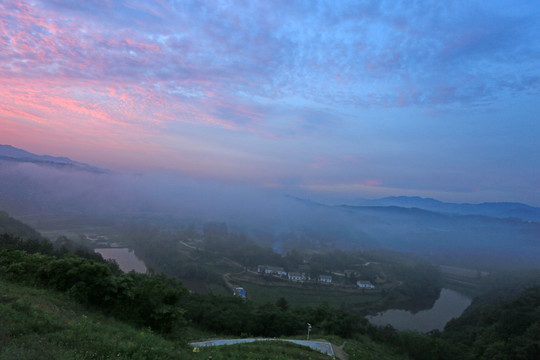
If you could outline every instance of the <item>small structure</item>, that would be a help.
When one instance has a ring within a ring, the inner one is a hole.
[[[259,265],[258,268],[258,273],[260,273],[264,275],[272,275],[283,276],[287,276],[287,272],[282,267]]]
[[[237,296],[245,300],[246,298],[247,300],[247,294],[246,290],[241,287],[236,287],[232,290],[234,290],[233,295],[236,296]]]
[[[332,283],[332,276],[326,275],[319,275],[319,282],[322,283]]]
[[[289,272],[288,275],[288,279],[292,281],[305,281],[306,279],[305,274],[300,273],[296,272]]]
[[[369,281],[357,281],[357,283],[358,287],[362,288],[373,289],[376,287]]]
[[[355,277],[359,275],[358,271],[349,269],[344,271],[345,276],[349,278],[351,277]]]

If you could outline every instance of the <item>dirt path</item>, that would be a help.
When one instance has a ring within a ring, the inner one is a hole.
[[[346,341],[344,341],[340,346],[336,346],[332,345],[334,350],[335,356],[342,360],[348,360],[349,358],[348,354],[343,350],[344,346],[346,345]]]
[[[234,288],[232,284],[231,284],[229,280],[230,280],[230,273],[226,273],[222,275],[222,278],[228,288],[233,292],[234,292]]]

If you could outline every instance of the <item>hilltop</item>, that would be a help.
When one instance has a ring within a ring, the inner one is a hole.
[[[58,157],[47,155],[39,155],[8,145],[0,145],[0,161],[6,161],[18,163],[31,163],[40,165],[64,168],[70,168],[98,173],[106,173],[110,171],[92,166],[88,164],[74,161],[66,157]]]

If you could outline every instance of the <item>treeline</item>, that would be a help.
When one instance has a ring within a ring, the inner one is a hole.
[[[374,329],[365,318],[333,308],[324,303],[316,307],[291,307],[283,297],[277,302],[257,306],[251,302],[228,296],[224,297],[210,294],[189,294],[179,281],[164,275],[138,274],[133,272],[116,274],[109,268],[108,263],[67,253],[55,254],[53,245],[46,240],[35,241],[19,239],[10,235],[2,235],[0,243],[0,272],[7,280],[54,289],[68,294],[81,303],[103,311],[119,319],[141,326],[148,326],[165,334],[189,324],[202,329],[224,335],[277,337],[304,334],[309,322],[318,333],[334,334],[347,338]]]
[[[509,299],[507,294],[494,299],[478,299],[460,318],[450,321],[445,328],[444,337],[454,343],[464,344],[468,349],[471,358],[478,359],[522,360],[531,359],[540,359],[540,286],[535,286],[513,295],[513,299]]]
[[[290,307],[284,298],[279,299],[276,303],[268,303],[258,306],[249,301],[244,301],[238,298],[217,296],[210,294],[191,294],[182,305],[186,308],[186,315],[193,323],[206,330],[220,334],[247,337],[246,336],[278,337],[305,334],[307,330],[307,323],[312,324],[313,330],[320,334],[331,334],[347,338],[364,331],[368,324],[366,318],[335,309],[324,303],[316,307]]]
[[[72,254],[63,253],[61,257],[54,253],[53,246],[47,240],[27,241],[5,234],[0,237],[0,273],[7,280],[34,286],[40,286],[67,293],[80,303],[103,311],[117,318],[137,325],[148,326],[157,331],[168,333],[176,327],[183,327],[187,323],[182,310],[178,305],[180,298],[187,295],[187,291],[178,280],[161,275],[138,274],[133,272],[126,274],[121,273],[115,274],[106,263]]]
[[[320,332],[348,337],[359,331],[367,325],[367,321],[363,318],[334,309],[326,303],[315,308],[307,307],[290,307],[285,299],[281,299],[275,304],[270,303],[258,306],[234,297],[220,297],[209,294],[189,294],[178,280],[164,275],[140,274],[134,272],[115,274],[109,267],[107,263],[67,253],[53,255],[55,247],[47,240],[22,240],[11,235],[0,235],[0,275],[7,280],[33,286],[40,286],[66,293],[77,301],[135,325],[149,327],[162,333],[169,333],[183,328],[189,324],[202,329],[224,335],[277,337],[302,334],[306,329],[306,323],[311,323]]]
[[[56,241],[52,242],[38,234],[38,236],[26,238],[21,237],[8,233],[0,234],[0,246],[11,249],[22,250],[30,254],[39,253],[59,257],[71,254],[84,258],[107,264],[113,272],[117,273],[121,272],[118,266],[115,262],[105,260],[101,255],[81,245],[80,245],[65,237],[59,237]]]
[[[313,330],[320,334],[333,334],[346,338],[375,329],[362,317],[335,309],[324,303],[316,307],[291,307],[283,297],[278,302],[259,305],[233,297],[216,296],[211,294],[189,294],[179,281],[164,275],[138,274],[133,272],[126,274],[114,274],[106,263],[70,254],[64,254],[60,257],[40,252],[50,253],[53,246],[46,240],[40,240],[38,244],[31,240],[24,241],[9,235],[2,235],[0,243],[0,275],[8,280],[34,286],[40,286],[66,293],[81,303],[138,326],[147,326],[162,333],[169,333],[189,325],[222,335],[277,337],[305,334],[308,323],[312,324]]]

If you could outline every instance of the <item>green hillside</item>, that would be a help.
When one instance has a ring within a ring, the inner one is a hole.
[[[23,223],[11,217],[5,212],[0,210],[0,234],[6,233],[25,239],[35,239],[37,240],[42,239],[42,236],[34,229],[30,226]]]
[[[250,328],[253,335],[282,337],[287,332],[293,335],[297,324],[306,324],[301,316],[312,318],[320,324],[314,335],[321,336],[354,329],[355,323],[343,313],[338,313],[328,307],[286,310],[271,304],[258,307],[229,296],[221,298],[210,295],[188,294],[182,286],[173,279],[158,275],[136,274],[114,274],[105,263],[65,253],[42,254],[38,251],[34,253],[18,250],[26,244],[8,235],[1,235],[0,247],[0,359],[176,359],[180,358],[211,359],[320,359],[328,357],[303,347],[280,343],[247,344],[215,348],[205,348],[195,353],[186,343],[191,340],[212,337],[234,337]],[[377,345],[366,337],[361,342],[358,338],[348,340],[351,349],[366,349],[380,359],[400,359],[391,346]],[[351,359],[367,358],[358,351]],[[358,344],[366,341],[371,344],[365,348]],[[336,337],[336,341],[344,342]]]
[[[202,349],[197,354],[184,342],[191,334],[186,329],[183,339],[168,339],[146,328],[136,328],[75,303],[65,295],[46,290],[18,285],[0,279],[0,359],[174,359],[206,359],[210,356],[214,359],[296,359],[329,359],[327,356],[293,344],[269,342]],[[195,330],[193,334],[201,334]]]
[[[160,274],[121,273],[116,264],[74,247],[53,245],[46,239],[25,239],[7,234],[0,234],[0,359],[252,359],[326,359],[330,357],[299,346],[278,342],[263,342],[194,350],[188,345],[189,341],[212,338],[263,337],[305,339],[306,323],[313,324],[311,336],[315,339],[325,339],[334,344],[340,358],[354,359],[425,360],[483,359],[526,360],[540,358],[540,286],[540,275],[538,271],[492,275],[483,279],[482,294],[460,318],[451,322],[443,332],[433,331],[428,334],[398,331],[391,327],[374,327],[363,317],[325,303],[309,306],[295,306],[283,298],[260,303],[231,296],[191,293],[177,279]]]
[[[68,298],[68,296],[47,290],[18,285],[0,279],[0,359],[150,359],[168,359],[179,358],[188,351],[182,342],[167,340],[144,328],[137,328],[113,319],[98,312],[92,311]]]
[[[263,342],[211,348],[201,348],[196,354],[185,342],[195,336],[211,335],[191,328],[186,329],[180,338],[167,338],[148,329],[135,327],[78,304],[66,295],[49,290],[19,285],[0,279],[0,359],[64,359],[68,360],[79,359],[223,359],[260,359],[275,360],[298,359],[331,359],[326,355],[320,354],[307,348],[289,343],[271,342]],[[347,340],[345,348],[351,359],[375,359],[404,360],[409,358],[399,354],[390,346],[378,344],[365,335],[353,340]],[[335,343],[342,343],[343,339],[336,337],[329,337]]]

